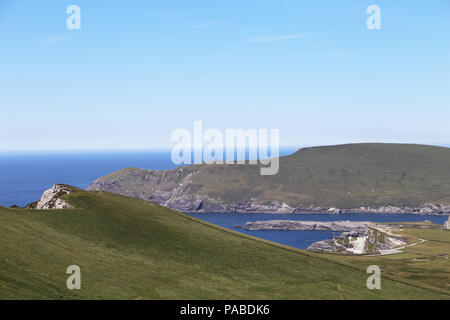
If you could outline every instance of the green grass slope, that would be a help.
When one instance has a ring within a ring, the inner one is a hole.
[[[40,211],[0,208],[0,299],[432,299],[448,299],[449,295],[444,291],[407,282],[401,279],[382,278],[382,290],[371,291],[366,288],[367,275],[364,271],[365,266],[359,267],[325,259],[320,256],[250,237],[197,220],[183,214],[145,201],[102,192],[78,191],[64,197],[78,209],[70,210]],[[70,265],[81,266],[81,290],[70,291],[66,287],[66,268]]]

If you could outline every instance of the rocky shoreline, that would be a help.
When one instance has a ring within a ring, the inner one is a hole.
[[[124,187],[122,184],[125,179],[121,177],[108,179],[102,178],[98,179],[89,185],[87,190],[105,191],[142,199],[154,202],[172,209],[188,213],[216,212],[217,213],[257,213],[280,214],[341,214],[362,213],[385,214],[415,214],[450,215],[450,206],[445,206],[441,204],[424,204],[419,207],[408,207],[386,206],[375,207],[371,206],[365,206],[354,208],[320,207],[321,206],[294,207],[280,201],[257,198],[252,198],[247,201],[242,201],[230,203],[219,199],[215,199],[202,195],[193,195],[190,191],[190,183],[193,173],[188,174],[181,178],[183,172],[181,168],[179,171],[180,177],[169,185],[167,190],[161,190],[160,185],[162,178],[155,180],[151,190],[143,191],[144,188],[135,190],[130,188]]]
[[[380,214],[406,214],[429,215],[450,215],[450,207],[439,204],[424,204],[419,207],[397,207],[393,206],[371,207],[344,208],[326,207],[292,207],[284,203],[277,201],[273,201],[269,203],[264,203],[264,201],[251,199],[250,201],[230,204],[215,203],[206,199],[198,199],[193,202],[186,200],[179,199],[175,201],[172,200],[158,203],[171,208],[177,210],[189,213],[214,212],[221,213],[256,213],[279,214],[355,214],[359,213]]]
[[[252,231],[261,230],[272,230],[295,231],[341,231],[339,232],[349,231],[360,232],[366,230],[369,226],[373,226],[374,224],[370,222],[350,221],[334,221],[330,222],[314,221],[304,221],[282,220],[271,220],[267,221],[247,222],[244,226],[237,225],[234,227]]]

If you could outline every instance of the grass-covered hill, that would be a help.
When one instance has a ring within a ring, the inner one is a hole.
[[[359,265],[355,262],[335,261],[324,256],[313,254],[261,240],[205,223],[183,214],[145,201],[107,193],[76,190],[63,198],[77,209],[52,210],[33,210],[0,208],[0,299],[431,299],[449,299],[449,291],[423,282],[416,283],[411,279],[382,274],[382,290],[367,290],[365,264],[377,262],[384,270],[387,262],[375,258]],[[70,265],[78,265],[81,269],[81,290],[70,291],[66,287],[66,268]],[[432,278],[436,274],[436,268],[432,270],[424,269],[422,274]]]
[[[176,209],[188,211],[204,210],[215,211],[246,211],[253,206],[254,211],[277,211],[276,202],[285,203],[293,208],[332,207],[344,209],[387,206],[420,208],[424,203],[450,206],[450,148],[416,145],[394,144],[350,144],[300,149],[293,155],[280,158],[280,168],[278,174],[271,176],[260,176],[260,168],[255,165],[193,165],[169,171],[155,171],[135,169],[125,169],[99,179],[90,185],[89,189],[107,191],[154,201]]]

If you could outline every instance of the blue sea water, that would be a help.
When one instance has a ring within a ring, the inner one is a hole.
[[[95,179],[121,169],[131,167],[158,170],[167,170],[177,167],[172,163],[169,149],[164,151],[138,152],[88,152],[45,153],[30,153],[0,154],[0,206],[7,206],[16,205],[23,206],[39,199],[44,191],[49,188],[55,183],[62,183],[72,185],[84,189]],[[409,221],[420,221],[429,220],[442,225],[447,218],[439,216],[354,214],[348,215],[281,215],[259,214],[213,213],[193,214],[193,216],[224,227],[233,229],[235,225],[242,225],[249,221],[280,219],[329,221],[334,220],[352,220],[382,222]],[[235,230],[276,242],[302,249],[307,248],[311,243],[333,237],[333,233],[329,232],[291,231],[248,231],[240,229]],[[283,149],[279,154],[284,155],[292,153],[293,149]]]
[[[161,151],[135,152],[64,152],[42,153],[0,153],[0,206],[7,206],[15,205],[24,206],[39,199],[44,191],[56,183],[67,184],[84,189],[93,181],[98,178],[121,169],[133,167],[142,169],[163,170],[173,169],[177,166],[171,161],[171,150],[159,150]],[[283,148],[279,150],[281,156],[291,154],[297,150],[293,148]]]
[[[23,206],[39,199],[44,191],[56,183],[63,183],[85,189],[93,180],[123,168],[134,167],[145,169],[166,170],[177,167],[172,163],[169,151],[153,151],[151,152],[135,152],[83,153],[17,154],[0,154],[0,205],[5,206],[17,205]]]
[[[314,242],[332,238],[334,235],[341,234],[328,231],[288,231],[266,230],[251,231],[242,229],[236,229],[235,225],[243,225],[247,222],[274,220],[318,221],[337,221],[339,220],[381,222],[422,222],[426,220],[442,225],[448,218],[448,216],[428,215],[398,214],[369,214],[365,213],[357,214],[278,214],[259,214],[251,213],[247,214],[237,213],[192,213],[191,216],[214,224],[250,235],[282,244],[301,249],[306,249]]]

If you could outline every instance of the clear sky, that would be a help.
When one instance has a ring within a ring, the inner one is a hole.
[[[0,0],[0,150],[54,150],[143,149],[171,147],[170,134],[177,128],[192,129],[194,120],[202,120],[205,128],[279,129],[282,146],[319,145],[355,142],[399,142],[437,144],[450,144],[450,0],[413,1],[397,0],[308,0],[193,0],[111,1],[91,0],[53,1]],[[382,30],[368,30],[366,8],[373,3],[381,8]],[[81,8],[81,30],[68,30],[66,8],[73,3]]]

